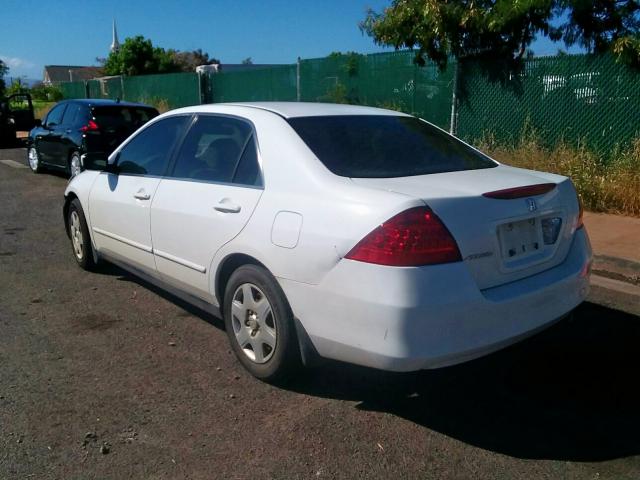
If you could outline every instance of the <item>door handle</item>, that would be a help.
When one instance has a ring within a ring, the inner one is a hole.
[[[227,199],[225,199],[213,207],[215,210],[224,213],[239,213],[241,210],[241,206],[228,202],[224,201]]]
[[[65,133],[69,134],[73,131],[71,129],[67,129],[65,132]]]
[[[151,196],[143,189],[141,189],[133,195],[134,197],[135,198],[141,200],[149,200]]]

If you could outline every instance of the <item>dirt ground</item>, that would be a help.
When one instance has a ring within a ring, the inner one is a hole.
[[[52,174],[34,175],[27,169],[0,162],[0,479],[15,479],[410,478],[640,479],[640,385],[637,378],[640,355],[640,302],[596,289],[575,315],[534,338],[480,360],[444,369],[408,374],[392,374],[331,362],[306,372],[296,383],[281,389],[257,381],[244,372],[230,351],[220,322],[112,266],[92,275],[76,267],[63,227],[61,208],[66,178]],[[24,164],[24,149],[0,150],[0,160],[12,159]]]

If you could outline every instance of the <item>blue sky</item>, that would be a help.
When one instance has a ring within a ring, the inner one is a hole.
[[[11,68],[10,75],[41,79],[44,64],[93,65],[96,57],[106,57],[111,40],[111,21],[116,19],[120,39],[140,34],[152,40],[155,45],[182,50],[201,48],[224,63],[238,63],[246,57],[252,57],[254,63],[293,63],[298,55],[304,58],[322,57],[333,51],[379,52],[384,50],[359,31],[358,23],[365,15],[367,6],[379,11],[389,4],[390,0],[269,0],[265,1],[243,0],[152,0],[47,0],[3,0],[0,22],[0,56]],[[536,54],[554,54],[559,47],[544,39],[532,46]]]

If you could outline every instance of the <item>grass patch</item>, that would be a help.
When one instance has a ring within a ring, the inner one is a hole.
[[[35,118],[42,120],[53,106],[57,103],[55,102],[50,102],[38,100],[33,100],[32,103],[33,103],[34,113]]]
[[[513,166],[556,173],[570,177],[574,183],[586,209],[591,211],[621,214],[640,217],[640,138],[636,138],[627,148],[615,150],[606,160],[583,145],[572,145],[563,141],[552,148],[545,147],[535,134],[525,134],[516,145],[502,145],[496,142],[490,134],[474,144],[480,149],[502,163]]]

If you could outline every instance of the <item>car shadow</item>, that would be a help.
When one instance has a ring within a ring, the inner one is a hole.
[[[169,292],[137,276],[130,273],[116,265],[108,262],[103,262],[100,265],[97,273],[115,277],[118,281],[135,283],[185,310],[188,313],[203,320],[218,329],[224,331],[224,321],[214,316],[210,313],[195,306],[190,303],[185,301]]]
[[[600,461],[640,454],[640,386],[638,380],[640,353],[640,318],[587,302],[578,309],[573,317],[528,340],[486,357],[457,366],[408,374],[397,374],[333,363],[312,370],[288,389],[315,396],[358,402],[355,408],[389,413],[477,447],[518,458],[575,461]]]
[[[0,150],[11,149],[23,148],[27,146],[27,142],[26,139],[22,138],[18,138],[18,139],[7,141],[0,142]]]
[[[479,448],[519,458],[571,461],[603,461],[640,454],[640,383],[637,376],[640,363],[640,317],[587,302],[578,307],[573,315],[534,337],[491,355],[456,366],[411,373],[392,373],[330,361],[309,370],[282,387],[295,392],[326,398],[355,402],[357,409],[389,413]],[[224,330],[223,321],[167,292],[111,264],[105,264],[100,273],[117,276],[118,280],[135,282],[219,329]]]

